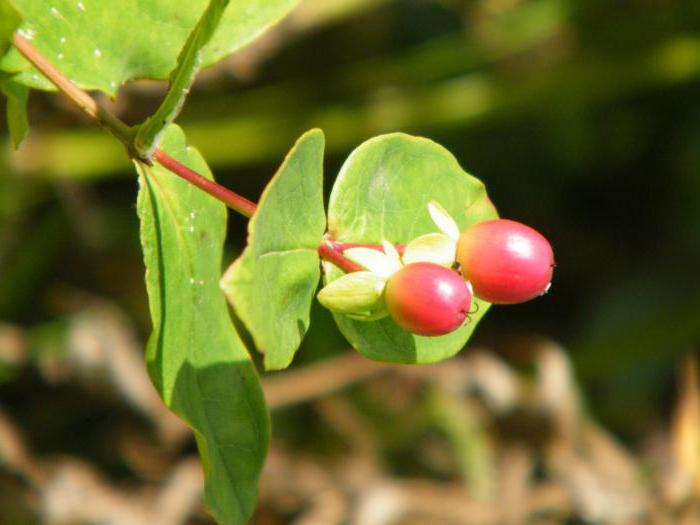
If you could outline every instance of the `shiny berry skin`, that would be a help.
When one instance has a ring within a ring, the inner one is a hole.
[[[390,278],[386,286],[385,299],[388,310],[392,318],[399,326],[412,333],[425,336],[436,336],[450,333],[461,326],[469,313],[471,301],[471,292],[466,282],[458,273],[448,268],[433,263],[419,262],[404,266]]]
[[[513,304],[526,301],[543,294],[548,290],[551,282],[554,265],[553,249],[547,239],[534,229],[521,223],[506,219],[497,219],[479,223],[464,231],[459,238],[457,249],[457,260],[461,266],[463,277],[471,283],[474,295],[489,302],[497,304]]]

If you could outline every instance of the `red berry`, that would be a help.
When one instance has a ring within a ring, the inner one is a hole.
[[[492,303],[503,304],[512,304],[526,301],[545,293],[550,286],[554,265],[553,251],[547,239],[535,230],[521,223],[505,219],[498,219],[479,223],[463,232],[458,242],[457,259],[461,266],[464,277],[472,284],[474,295]]]
[[[419,262],[405,266],[394,274],[388,281],[385,293],[386,305],[393,320],[404,329],[415,334],[427,336],[434,336],[446,334],[459,328],[467,317],[471,301],[471,292],[466,282],[458,273],[448,268],[433,263]]]

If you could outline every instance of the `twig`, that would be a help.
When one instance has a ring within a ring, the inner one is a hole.
[[[155,149],[154,157],[162,166],[221,201],[235,211],[248,218],[254,214],[257,207],[256,204],[228,189],[204,177],[195,171],[182,164],[159,149]]]
[[[141,157],[134,146],[133,141],[135,130],[127,125],[64,75],[20,34],[14,34],[14,44],[19,52],[62,92],[70,98],[82,111],[124,144],[131,158],[147,164],[151,164],[151,159]],[[160,149],[156,149],[153,154],[156,161],[171,172],[204,191],[242,215],[250,219],[255,212],[257,205],[244,197],[210,180],[179,162]],[[347,272],[362,270],[363,268],[342,256],[342,250],[336,250],[334,246],[323,242],[318,250],[319,255]]]
[[[14,44],[20,53],[42,73],[46,78],[75,103],[80,110],[124,144],[132,158],[149,163],[149,159],[142,159],[132,146],[132,141],[135,131],[70,80],[50,62],[20,34],[14,34]],[[251,216],[255,209],[255,204],[241,196],[211,181],[180,163],[161,150],[156,150],[155,155],[156,160],[168,170],[198,187],[247,217]]]
[[[334,264],[346,272],[353,272],[363,270],[363,267],[344,257],[341,251],[335,249],[333,245],[325,242],[323,242],[318,249],[318,253],[321,258]]]

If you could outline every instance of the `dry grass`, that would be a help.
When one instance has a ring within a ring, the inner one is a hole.
[[[353,353],[265,378],[265,391],[272,410],[303,409],[314,423],[307,433],[312,440],[325,433],[332,449],[313,441],[300,448],[292,440],[276,438],[261,480],[260,506],[252,522],[261,525],[289,523],[299,525],[487,524],[562,523],[572,518],[599,523],[700,523],[700,401],[695,362],[690,356],[679,365],[679,394],[669,429],[649,437],[643,450],[629,450],[586,415],[568,357],[555,343],[539,341],[530,344],[532,373],[518,372],[489,350],[473,349],[439,365],[416,367],[375,364]],[[47,524],[88,523],[167,525],[208,521],[201,505],[202,479],[197,459],[191,455],[190,432],[160,405],[144,372],[138,339],[117,309],[100,302],[93,302],[70,318],[63,356],[40,360],[37,366],[46,382],[78,382],[89,392],[102,388],[121,398],[125,406],[151,421],[151,435],[126,431],[115,437],[119,452],[133,473],[132,479],[112,480],[85,457],[37,456],[26,443],[20,428],[0,409],[0,516],[30,516]],[[3,325],[0,336],[15,362],[21,362],[25,351],[21,329]],[[418,466],[407,473],[396,467],[396,449]]]

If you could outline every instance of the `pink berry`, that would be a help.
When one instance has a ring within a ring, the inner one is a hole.
[[[396,323],[409,332],[420,335],[429,336],[443,335],[455,330],[463,324],[469,312],[471,300],[471,292],[466,282],[458,273],[448,268],[427,262],[419,262],[405,266],[394,274],[388,281],[385,293],[386,305],[391,316]]]
[[[547,291],[551,282],[554,264],[552,247],[545,237],[530,227],[515,221],[504,219],[497,219],[476,224],[462,233],[458,242],[457,259],[461,266],[463,275],[472,285],[474,295],[491,303],[504,304],[520,303],[541,295]]]

